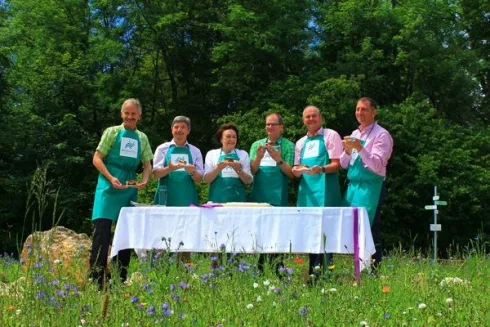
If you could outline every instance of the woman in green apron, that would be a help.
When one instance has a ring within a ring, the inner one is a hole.
[[[208,152],[205,161],[205,168],[204,181],[210,185],[209,192],[209,201],[216,203],[239,202],[246,202],[245,184],[250,184],[253,179],[250,169],[249,157],[246,151],[235,148],[238,141],[238,130],[236,126],[232,124],[223,124],[219,129],[216,135],[217,140],[221,143],[222,147]]]
[[[151,173],[151,165],[152,153],[146,135],[136,129],[136,125],[141,116],[141,105],[137,99],[128,99],[123,104],[121,111],[122,125],[111,127],[105,130],[93,159],[94,166],[99,170],[99,175],[95,195],[92,216],[95,226],[90,259],[91,277],[98,282],[100,288],[103,288],[109,246],[111,241],[111,228],[112,222],[117,220],[121,208],[130,205],[130,201],[136,201],[137,189],[145,187]],[[121,280],[125,282],[130,259],[130,249],[120,251],[115,259],[121,267],[120,276]],[[142,183],[135,183],[134,188],[126,185],[128,181],[136,180],[136,169],[141,161],[144,167]]]

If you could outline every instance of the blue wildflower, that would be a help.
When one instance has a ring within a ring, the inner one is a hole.
[[[162,309],[164,310],[169,308],[169,304],[170,303],[166,302],[162,304]]]
[[[147,310],[147,312],[146,310],[147,314],[152,316],[155,315],[155,308],[152,304]]]
[[[170,291],[171,291],[175,290],[175,286],[172,284],[170,284],[169,289],[170,287]]]
[[[40,299],[45,297],[45,293],[41,291],[36,295],[36,299]]]
[[[187,288],[189,286],[183,281],[181,282],[180,282],[179,286],[183,289]]]
[[[309,312],[308,311],[306,307],[302,307],[304,308],[300,309],[300,313],[301,315],[305,315]]]
[[[135,303],[139,301],[137,296],[132,296],[130,300],[132,302],[130,303]]]

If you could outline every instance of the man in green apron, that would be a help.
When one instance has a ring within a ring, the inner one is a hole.
[[[93,163],[99,172],[98,181],[95,193],[92,220],[95,225],[90,260],[90,274],[92,279],[98,283],[101,290],[104,285],[109,245],[111,241],[111,224],[117,220],[121,208],[130,205],[130,201],[136,201],[137,189],[143,189],[146,185],[151,174],[151,161],[153,157],[150,145],[147,136],[136,128],[137,123],[141,117],[142,111],[140,102],[136,99],[128,99],[123,104],[121,110],[121,117],[124,122],[120,125],[107,128],[104,132],[93,158]],[[121,281],[125,281],[130,260],[131,249],[120,250],[115,260],[119,264]],[[136,170],[140,162],[144,165],[142,182],[136,182]],[[130,180],[132,185],[128,186]]]
[[[187,138],[191,130],[191,122],[189,118],[185,116],[178,116],[173,119],[171,129],[173,138],[170,142],[166,142],[157,147],[154,156],[154,162],[153,175],[158,181],[158,186],[155,194],[154,203],[162,205],[186,207],[192,204],[199,205],[199,201],[196,184],[200,182],[204,172],[202,155],[200,150],[187,142]],[[181,259],[185,262],[190,261],[190,252],[184,252]],[[166,199],[162,199],[159,195],[162,188],[165,189]]]
[[[376,251],[373,257],[373,263],[372,267],[377,271],[382,258],[380,209],[385,197],[385,185],[386,167],[392,153],[393,147],[393,141],[391,136],[387,130],[378,125],[375,119],[377,112],[377,103],[371,98],[365,97],[358,100],[355,114],[360,126],[351,135],[344,138],[344,151],[341,156],[341,166],[348,170],[347,178],[349,183],[347,191],[344,197],[344,205],[348,206],[365,207],[368,213],[372,233]]]
[[[289,179],[294,177],[291,171],[294,160],[294,144],[281,136],[284,129],[282,117],[277,113],[272,113],[266,117],[265,128],[268,136],[253,143],[250,150],[251,170],[254,175],[253,185],[250,198],[250,202],[268,203],[274,206],[288,206],[288,189]],[[265,256],[260,253],[258,265],[259,270],[263,272]],[[269,258],[271,262],[278,259],[276,255],[271,255]],[[276,268],[276,271],[279,267],[279,262]]]
[[[338,207],[341,203],[339,180],[338,172],[340,168],[339,158],[342,152],[342,144],[340,136],[336,131],[326,128],[322,128],[322,116],[318,108],[314,106],[307,106],[303,112],[303,121],[307,129],[307,134],[296,143],[295,148],[295,165],[292,170],[293,174],[300,179],[297,203],[297,207]],[[310,275],[314,273],[314,267],[320,266],[324,268],[324,258],[323,254],[310,254],[310,258],[309,271]],[[330,263],[332,255],[328,253],[327,260],[327,265]]]

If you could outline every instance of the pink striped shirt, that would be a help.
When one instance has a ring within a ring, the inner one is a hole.
[[[363,162],[363,166],[376,174],[383,176],[386,176],[386,167],[389,159],[390,159],[393,149],[393,140],[388,131],[376,123],[374,123],[366,127],[361,132],[360,127],[354,131],[350,136],[361,140],[365,140],[366,142],[360,152],[358,153]],[[349,165],[351,156],[343,152],[340,158],[340,164],[345,170]]]
[[[329,159],[339,159],[342,153],[342,142],[339,134],[335,131],[331,129],[325,128],[320,128],[314,135],[323,135],[324,142],[326,147],[326,149],[329,155]],[[300,158],[302,149],[307,138],[306,135],[296,142],[295,147],[295,157],[294,164],[296,165],[300,163]]]

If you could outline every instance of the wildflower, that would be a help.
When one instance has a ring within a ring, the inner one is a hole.
[[[155,308],[152,304],[147,310],[147,312],[146,310],[147,314],[152,316],[155,315]]]
[[[210,260],[213,261],[211,262],[217,261],[218,257],[216,256],[211,256]]]
[[[170,303],[166,302],[162,304],[162,309],[164,309],[164,310],[169,308],[169,304]]]
[[[308,311],[306,307],[304,307],[300,309],[300,314],[302,315],[306,315]]]
[[[368,323],[365,321],[361,321],[360,324],[360,326],[368,326]]]
[[[56,293],[56,295],[63,297],[67,296],[66,295],[65,291],[61,290],[57,290]]]
[[[165,316],[169,316],[173,314],[173,310],[169,309],[166,309],[162,311],[162,314]]]
[[[58,259],[56,259],[52,262],[57,265],[62,263],[62,260]]]
[[[466,280],[456,277],[447,277],[442,280],[441,281],[439,284],[441,287],[455,285],[466,285],[470,283]]]
[[[83,325],[87,322],[86,321],[85,319],[81,319],[80,322],[81,325]]]
[[[418,307],[420,310],[424,310],[427,306],[426,304],[422,303],[421,302],[418,306]]]
[[[179,285],[182,289],[186,289],[188,287],[188,283],[187,285],[186,283],[182,281],[182,283],[181,281]]]
[[[40,299],[45,297],[45,293],[41,291],[36,295],[36,299]]]
[[[172,284],[170,284],[169,289],[170,287],[170,291],[174,291],[175,290],[175,286]]]
[[[15,306],[11,305],[8,306],[8,311],[12,311],[16,309]]]
[[[337,292],[337,289],[335,288],[331,288],[330,287],[329,292],[333,293]]]
[[[258,302],[262,302],[262,298],[259,294],[259,297],[258,295],[256,301]]]
[[[187,316],[183,313],[179,313],[178,317],[181,319],[183,319]]]
[[[220,251],[225,251],[226,249],[226,245],[225,244],[221,244],[220,247]]]
[[[390,293],[391,291],[390,287],[386,285],[385,284],[382,288],[382,292],[385,293]]]
[[[303,264],[304,262],[304,260],[302,258],[296,257],[292,260],[296,263],[299,264]]]
[[[254,288],[258,288],[259,284],[255,282],[254,281],[253,286]]]
[[[21,309],[17,309],[16,311],[16,315],[20,315],[21,313]]]
[[[266,286],[270,285],[270,281],[269,280],[265,280],[263,283],[264,286]]]
[[[319,271],[321,268],[321,266],[319,265],[315,266],[314,269],[315,271]]]
[[[135,303],[138,302],[138,297],[136,296],[132,296],[130,300],[131,300],[131,303]]]
[[[384,313],[384,319],[389,319],[390,318],[390,314],[388,313]]]
[[[294,272],[293,268],[286,268],[287,273],[290,275],[292,275]]]
[[[454,302],[452,298],[448,298],[445,300],[446,304],[450,305],[454,304],[452,303]]]
[[[357,282],[353,282],[352,285],[353,287],[357,287],[358,285],[358,283]]]
[[[253,308],[253,304],[249,303],[251,304],[248,304],[246,308],[248,309],[252,309]]]
[[[325,294],[325,290],[323,287],[320,292],[322,293],[320,294]]]
[[[272,306],[274,307],[278,305],[277,304],[274,300],[274,302],[272,302]]]
[[[180,300],[180,296],[178,295],[174,295],[176,294],[172,295],[173,300],[177,302]]]

